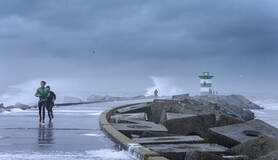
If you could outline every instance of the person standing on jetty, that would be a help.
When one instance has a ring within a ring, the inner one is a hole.
[[[45,122],[45,111],[47,100],[49,96],[50,92],[48,88],[45,87],[46,83],[45,81],[41,81],[41,84],[40,82],[41,87],[37,89],[36,93],[35,94],[36,97],[39,97],[38,107],[39,109],[39,116],[40,118],[39,123],[42,124],[40,123],[44,124]]]
[[[154,92],[154,97],[157,98],[158,96],[158,90],[156,88]]]
[[[50,121],[54,118],[53,113],[54,101],[55,103],[56,98],[56,94],[52,91],[51,90],[50,86],[45,87],[48,88],[50,92],[49,91],[49,95],[46,103],[49,119]]]

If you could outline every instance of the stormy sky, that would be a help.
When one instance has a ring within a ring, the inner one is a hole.
[[[1,76],[0,93],[5,92],[10,86],[26,83],[33,80],[43,80],[54,81],[57,88],[59,84],[65,86],[67,92],[75,92],[77,88],[93,92],[134,94],[144,93],[146,89],[153,86],[153,79],[165,87],[175,87],[190,93],[199,93],[199,82],[198,75],[205,71],[209,71],[216,76],[214,80],[215,89],[223,93],[276,93],[278,59],[278,4],[277,0],[184,0],[79,0],[0,0],[0,70]]]

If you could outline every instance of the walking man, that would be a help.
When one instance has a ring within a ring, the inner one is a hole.
[[[49,95],[47,101],[47,109],[50,122],[54,117],[53,114],[53,111],[54,103],[56,99],[56,95],[52,90],[51,92],[50,86],[45,87],[48,88],[50,92],[49,91]]]
[[[42,124],[40,123],[44,124],[45,122],[45,113],[46,103],[50,92],[48,88],[45,87],[46,83],[45,81],[41,81],[41,84],[40,82],[41,87],[37,89],[36,94],[35,92],[35,96],[39,98],[38,106],[39,110],[39,116],[40,118],[39,123]]]
[[[158,96],[158,90],[156,88],[154,92],[154,97],[157,98]]]

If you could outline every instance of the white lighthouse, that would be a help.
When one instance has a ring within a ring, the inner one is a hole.
[[[211,95],[213,94],[212,87],[212,78],[215,77],[209,74],[211,73],[207,72],[203,72],[203,75],[199,76],[200,80],[200,94],[203,95]]]

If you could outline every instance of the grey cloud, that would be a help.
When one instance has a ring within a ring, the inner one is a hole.
[[[189,83],[195,85],[196,78],[192,76],[204,70],[209,70],[225,78],[230,74],[237,75],[243,72],[249,75],[252,80],[255,73],[263,77],[274,74],[277,66],[277,49],[278,31],[277,10],[274,6],[278,4],[275,0],[257,1],[247,0],[222,1],[216,0],[206,1],[198,0],[180,1],[156,0],[152,1],[140,0],[97,1],[87,0],[77,1],[71,0],[51,1],[35,0],[11,0],[7,1],[0,1],[0,62],[8,66],[16,58],[24,65],[33,60],[35,65],[42,65],[43,59],[47,59],[51,62],[43,65],[47,68],[56,69],[56,73],[46,70],[47,76],[82,76],[88,78],[93,78],[97,72],[99,79],[104,78],[112,79],[116,77],[124,77],[130,81],[136,81],[136,76],[140,77],[141,87],[148,85],[148,77],[152,75],[179,77],[181,82],[190,74]],[[33,69],[33,73],[26,77],[22,78],[22,80],[35,78],[40,75],[40,69]],[[270,85],[262,89],[274,91]],[[16,72],[18,66],[14,64],[11,69]],[[233,82],[236,78],[231,78],[224,81]],[[224,82],[218,82],[220,87],[225,86]],[[33,65],[25,65],[29,70]],[[276,76],[271,82],[277,80]],[[91,54],[94,49],[96,54]],[[88,72],[93,72],[91,76]],[[10,84],[6,81],[5,85]]]

